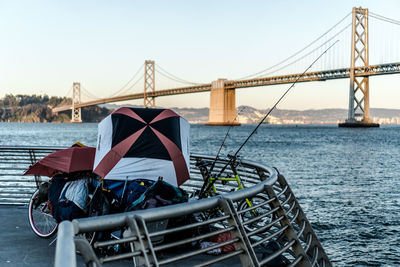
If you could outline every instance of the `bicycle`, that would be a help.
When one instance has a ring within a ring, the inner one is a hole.
[[[236,183],[236,188],[233,188],[232,191],[240,190],[244,188],[244,184],[241,180],[236,167],[241,163],[238,160],[239,156],[228,155],[229,161],[227,165],[222,169],[221,173],[229,166],[233,174],[224,177],[212,175],[208,167],[215,165],[215,162],[208,161],[208,162],[197,160],[196,165],[199,169],[204,181],[203,185],[198,195],[199,199],[214,196],[219,194],[215,185],[219,181],[223,186],[231,182]],[[241,200],[237,206],[237,210],[240,218],[246,231],[251,232],[272,222],[273,220],[273,214],[265,216],[263,214],[270,212],[272,208],[265,203],[268,203],[267,198],[260,195],[258,195]],[[215,210],[211,211],[208,211],[208,217],[215,217],[215,215],[222,211]]]
[[[38,237],[43,238],[49,238],[53,236],[57,231],[58,225],[59,224],[54,217],[54,211],[53,206],[51,202],[47,196],[47,190],[51,182],[51,179],[50,182],[45,182],[40,184],[38,189],[33,193],[29,202],[28,209],[28,213],[29,223],[33,231]],[[96,186],[94,190],[89,190],[89,197],[87,205],[88,209],[84,217],[98,216],[104,214],[104,209],[102,209],[103,203],[96,203],[96,205],[93,203],[99,201],[99,199],[104,200],[104,198],[100,198],[100,193],[96,193],[102,190],[98,190],[100,186]],[[87,233],[83,236],[88,240],[90,244],[94,242],[96,238],[96,233]]]
[[[34,192],[30,200],[28,208],[28,215],[29,221],[31,228],[36,235],[42,238],[49,238],[53,236],[56,232],[58,227],[58,223],[53,216],[53,212],[51,204],[49,200],[43,202],[39,200],[40,196],[40,186],[45,186],[46,183],[40,185],[38,189]]]

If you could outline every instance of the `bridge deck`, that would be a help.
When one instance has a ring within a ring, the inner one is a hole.
[[[270,76],[262,78],[258,78],[243,80],[238,80],[226,81],[225,86],[226,89],[233,89],[253,87],[283,84],[292,83],[297,80],[297,82],[302,82],[323,81],[335,79],[350,78],[350,68],[341,68],[321,71],[284,75]],[[400,62],[390,63],[357,67],[354,69],[356,77],[370,76],[392,74],[400,73]],[[185,87],[166,89],[146,93],[148,97],[154,97],[192,93],[201,92],[206,92],[211,90],[211,83]],[[108,103],[144,98],[144,93],[138,93],[101,99],[80,103],[76,103],[74,107],[77,108]],[[52,108],[53,112],[59,112],[69,110],[73,107],[71,105]]]

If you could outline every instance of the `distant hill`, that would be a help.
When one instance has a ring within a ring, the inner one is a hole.
[[[0,100],[0,121],[3,122],[71,122],[71,111],[67,111],[56,114],[52,113],[51,108],[61,104],[62,103],[71,103],[71,98],[51,97],[46,95],[42,96],[38,95],[13,95],[9,94]],[[82,108],[82,120],[86,122],[98,122],[100,121],[111,112],[109,109],[96,106]]]
[[[0,100],[0,121],[5,122],[70,122],[71,118],[71,112],[67,111],[56,114],[52,113],[51,108],[61,104],[71,103],[71,99],[67,98],[32,95],[7,95]],[[308,110],[301,111],[295,110],[275,109],[268,118],[267,123],[276,124],[334,124],[344,121],[347,117],[347,109],[330,109]],[[99,122],[114,110],[122,106],[115,104],[105,104],[103,105],[86,107],[82,108],[82,120],[85,122]],[[370,108],[370,116],[377,122],[383,124],[400,124],[400,109],[392,109]],[[258,123],[263,116],[270,110],[268,109],[258,109],[247,106],[241,106],[237,108],[238,112],[237,120],[243,124],[249,124]],[[206,123],[208,120],[209,112],[209,108],[179,108],[175,107],[174,110],[191,123]],[[123,105],[133,107],[141,107],[143,106]]]
[[[209,112],[209,108],[181,108],[173,107],[169,109],[171,109],[175,110],[178,114],[185,118],[185,119],[191,123],[206,123],[208,120]],[[107,104],[103,104],[99,106],[112,110],[113,110],[117,109],[123,106],[135,108],[141,108],[144,106],[132,105],[127,105]]]
[[[314,109],[301,111],[297,110],[275,109],[270,115],[266,123],[277,124],[336,124],[344,121],[347,117],[348,111],[345,109]],[[258,123],[263,116],[268,113],[269,109],[258,109],[248,106],[240,106],[236,108],[238,112],[237,120],[243,124],[251,124]],[[370,116],[377,122],[384,124],[400,124],[400,109],[392,109],[370,108]],[[209,108],[182,108],[172,107],[175,111],[191,123],[206,123],[208,120],[209,112]],[[111,109],[116,109],[122,106],[114,104],[106,104],[101,106]],[[141,106],[136,106],[130,105],[130,107],[143,107]]]
[[[301,111],[297,110],[293,110],[275,109],[270,116],[269,123],[288,124],[335,124],[344,121],[348,116],[348,109],[313,109]],[[382,124],[388,123],[395,124],[400,124],[400,109],[390,109],[374,108],[370,108],[370,117],[375,121]],[[269,110],[257,110],[256,113],[266,114]]]

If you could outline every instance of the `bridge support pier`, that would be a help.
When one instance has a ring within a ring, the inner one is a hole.
[[[145,63],[144,85],[144,107],[147,108],[155,108],[155,97],[153,96],[148,96],[149,93],[154,93],[155,89],[155,62],[151,60],[146,60]]]
[[[72,98],[72,115],[71,122],[74,123],[82,123],[81,112],[81,108],[75,108],[75,104],[77,104],[81,103],[81,96],[80,83],[76,82],[73,83]]]
[[[235,89],[225,89],[225,83],[226,79],[218,79],[217,81],[213,81],[211,87],[210,98],[209,121],[206,125],[222,126],[231,125],[241,125],[236,120],[235,122],[236,116]]]
[[[355,77],[355,69],[356,65],[368,67],[369,65],[368,38],[368,9],[359,8],[353,8],[352,13],[352,34],[350,80],[349,105],[348,118],[344,123],[339,123],[339,127],[379,127],[379,124],[373,123],[369,116],[369,76],[359,77]]]

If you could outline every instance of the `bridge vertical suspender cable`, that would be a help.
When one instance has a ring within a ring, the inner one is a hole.
[[[263,70],[253,74],[242,77],[235,80],[241,80],[256,76],[259,77],[263,73],[283,64],[284,63],[291,59],[295,57],[310,47],[330,32],[344,21],[351,13],[350,11],[348,14],[347,14],[340,20],[320,36],[301,49],[297,51],[288,57],[281,61]],[[267,75],[262,75],[265,76]]]
[[[327,51],[335,45],[338,41],[336,41],[330,46],[320,55],[316,58],[304,72],[299,76],[297,78],[293,83],[284,93],[278,100],[265,116],[263,118],[251,133],[241,145],[237,150],[234,155],[235,156],[239,155],[238,154],[244,146],[254,134],[261,125],[270,114],[276,107],[286,95],[294,86],[305,73],[320,59],[323,55],[327,53]]]

